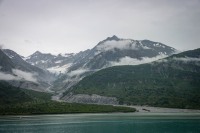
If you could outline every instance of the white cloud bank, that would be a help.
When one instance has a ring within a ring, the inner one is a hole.
[[[72,72],[68,73],[68,76],[73,77],[74,76],[78,76],[86,72],[91,71],[87,69],[77,69],[79,70],[70,71]]]
[[[115,62],[112,61],[110,62],[111,66],[115,66],[126,65],[137,65],[141,64],[148,63],[155,61],[159,59],[165,58],[167,56],[165,55],[161,55],[154,57],[150,58],[148,57],[144,57],[140,60],[135,58],[132,58],[128,56],[126,56],[122,58],[121,57],[117,63],[117,61]]]
[[[195,58],[187,57],[183,57],[179,58],[175,57],[173,59],[178,61],[182,61],[187,63],[188,62],[199,62],[200,60],[200,58]]]
[[[31,73],[23,71],[17,69],[13,69],[12,71],[14,75],[10,74],[7,74],[3,72],[0,72],[0,80],[24,80],[33,82],[37,83],[37,80],[35,76],[38,74],[34,73]]]
[[[10,74],[6,74],[2,72],[0,72],[0,80],[16,80],[17,78],[17,77]]]
[[[110,40],[112,41],[107,41],[102,44],[101,44],[98,46],[97,47],[98,50],[103,51],[107,51],[112,50],[116,48],[121,50],[126,49],[136,49],[136,45],[135,44],[137,43],[131,40],[118,40],[120,41]]]

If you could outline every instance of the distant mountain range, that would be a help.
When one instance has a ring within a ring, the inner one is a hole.
[[[19,55],[13,51],[6,49],[2,51],[9,57],[16,68],[28,72],[40,74],[36,77],[38,81],[44,81],[53,84],[50,90],[63,92],[80,81],[84,77],[99,70],[109,67],[113,66],[122,65],[136,65],[145,63],[153,61],[171,55],[178,51],[173,48],[158,42],[148,41],[150,40],[145,40],[121,39],[114,35],[114,36],[106,38],[105,40],[99,42],[94,48],[83,51],[76,54],[72,53],[61,54],[57,55],[53,55],[49,53],[42,53],[38,51],[27,57],[24,57]],[[53,77],[49,75],[48,71],[57,76],[55,82]],[[8,67],[7,69],[12,69]]]
[[[54,83],[53,89],[56,90],[66,90],[78,82],[84,77],[99,70],[109,67],[119,65],[136,65],[145,63],[153,61],[173,54],[173,53],[177,52],[177,50],[171,47],[165,45],[161,43],[147,40],[141,40],[141,41],[129,39],[121,39],[116,36],[112,36],[100,42],[93,48],[89,50],[84,51],[74,55],[74,59],[70,66],[67,70],[65,74],[57,79]]]
[[[187,51],[179,54],[175,54],[169,57],[162,59],[149,63],[133,66],[116,66],[101,70],[91,75],[84,78],[76,85],[72,87],[64,93],[63,99],[69,102],[90,103],[98,103],[102,104],[105,100],[102,103],[98,101],[102,95],[108,97],[106,104],[114,102],[109,98],[116,98],[119,104],[146,105],[164,107],[187,108],[196,108],[200,109],[200,48],[195,50]],[[95,93],[96,97],[93,97]]]
[[[47,54],[37,51],[31,55],[25,58],[24,59],[29,63],[43,69],[47,69],[51,71],[52,70],[58,68],[65,68],[62,66],[64,66],[68,65],[68,69],[64,69],[68,72],[80,69],[100,69],[111,66],[116,65],[137,64],[140,62],[142,63],[149,58],[151,58],[159,56],[167,56],[172,54],[177,51],[173,48],[160,43],[147,40],[141,40],[141,41],[129,39],[121,39],[114,35],[114,36],[108,38],[98,43],[93,49],[89,49],[84,51],[82,51],[76,54],[72,53],[60,54],[56,56],[49,53]],[[131,62],[125,62],[126,60],[129,61],[133,61]],[[63,73],[66,71],[60,71]]]
[[[54,75],[45,70],[39,68],[32,65],[31,65],[22,59],[20,55],[13,51],[8,49],[2,49],[4,50],[0,50],[0,56],[1,60],[0,65],[0,80],[5,80],[11,84],[12,85],[17,87],[35,90],[40,91],[46,91],[47,88],[50,87],[50,83],[55,79]]]
[[[92,73],[105,68],[118,65],[136,65],[145,63],[149,62],[171,55],[178,51],[173,48],[158,42],[148,41],[150,40],[144,40],[122,39],[115,36],[110,37],[98,43],[94,48],[83,51],[76,54],[65,54],[65,56],[61,55],[56,56],[49,54],[43,54],[38,51],[32,55],[26,58],[26,61],[36,66],[41,68],[46,69],[52,72],[63,73],[59,77],[54,83],[52,90],[57,91],[61,91],[66,90],[78,82],[84,77]]]
[[[49,53],[42,53],[38,51],[27,57],[24,57],[9,49],[0,49],[0,89],[0,95],[2,95],[2,103],[10,102],[10,100],[5,100],[6,93],[9,93],[9,99],[23,101],[20,96],[21,94],[28,100],[32,99],[26,94],[35,93],[31,91],[24,92],[21,88],[54,93],[59,95],[53,97],[53,99],[59,99],[61,96],[63,100],[70,102],[104,104],[132,104],[169,107],[190,108],[196,108],[200,109],[200,92],[199,88],[200,84],[200,49],[192,50],[177,54],[177,50],[171,47],[161,43],[148,40],[121,39],[114,35],[98,43],[94,48],[85,50],[75,54],[74,53],[70,53],[54,55]],[[16,98],[11,94],[15,92],[17,93]],[[13,90],[5,90],[10,87]],[[16,91],[19,87],[20,91]],[[37,97],[41,94],[37,93]]]
[[[73,59],[73,55],[74,55],[73,53],[67,54],[60,54],[56,56],[57,55],[53,55],[49,53],[48,54],[42,53],[38,51],[36,51],[36,52],[29,56],[23,59],[32,65],[36,66],[42,69],[49,70],[50,72],[60,74],[58,73],[63,73],[65,72],[67,67],[72,63]]]

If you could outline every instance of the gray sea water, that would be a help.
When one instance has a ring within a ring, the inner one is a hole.
[[[177,113],[111,113],[109,114],[77,114],[55,115],[47,115],[13,116],[0,116],[0,133],[200,133],[200,114],[196,113],[191,114],[187,113],[181,113],[183,114]]]

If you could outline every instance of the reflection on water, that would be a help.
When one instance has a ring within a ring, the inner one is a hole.
[[[59,115],[47,115],[25,116],[4,116],[0,117],[0,133],[30,133],[34,132],[41,133],[161,133],[159,132],[166,133],[200,133],[200,114],[178,114],[174,113],[172,114],[168,113],[161,114],[163,113],[148,113],[144,114],[140,113],[129,113],[127,114],[120,113],[116,114],[81,114]]]

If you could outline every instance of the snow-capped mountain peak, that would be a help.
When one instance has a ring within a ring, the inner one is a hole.
[[[24,59],[29,63],[43,69],[48,70],[51,72],[59,74],[60,73],[64,73],[67,69],[66,64],[68,67],[71,62],[72,64],[72,59],[74,54],[72,53],[67,53],[63,54],[53,55],[49,53],[42,53],[38,51],[36,51],[36,52],[29,56],[30,57],[24,58]]]
[[[69,88],[72,85],[76,83],[81,79],[89,74],[102,69],[108,67],[119,65],[136,65],[151,62],[156,60],[170,55],[177,51],[173,48],[158,42],[155,42],[147,40],[143,40],[123,39],[118,37],[114,35],[114,36],[106,38],[105,40],[99,42],[94,48],[75,54],[72,59],[72,62],[64,75],[65,76],[60,78],[62,79],[58,79],[60,84],[55,86],[62,86],[63,89],[62,83],[65,87],[65,89]],[[69,74],[71,73],[76,73],[77,75],[74,74],[73,77]],[[82,73],[77,74],[77,73],[80,69]]]
[[[168,46],[161,43],[148,40],[140,40],[126,39],[120,38],[115,35],[111,36],[113,37],[108,37],[97,44],[94,48],[85,50],[80,52],[76,54],[70,53],[62,53],[57,55],[53,55],[49,53],[42,53],[38,51],[31,55],[27,58],[25,58],[27,62],[40,68],[50,71],[50,72],[63,75],[59,80],[58,84],[53,87],[56,89],[64,88],[65,89],[77,82],[81,79],[89,74],[102,69],[105,68],[118,65],[136,65],[154,61],[155,60],[168,56],[176,52],[174,48]]]

